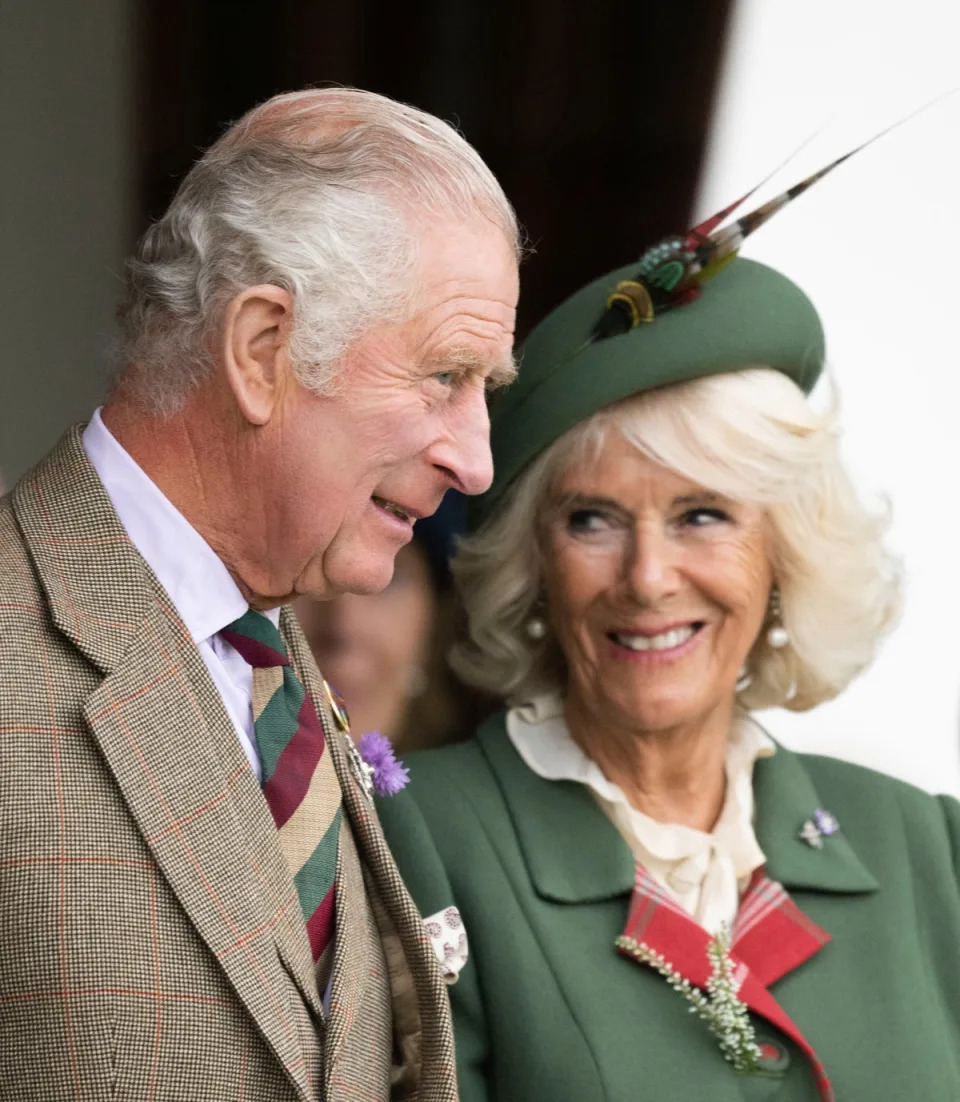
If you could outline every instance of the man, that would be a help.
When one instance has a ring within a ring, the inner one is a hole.
[[[241,120],[196,165],[130,265],[121,317],[124,359],[114,392],[86,429],[76,428],[0,504],[0,719],[3,795],[0,813],[0,1099],[456,1099],[451,1038],[441,972],[380,833],[359,765],[290,612],[278,609],[293,596],[377,591],[389,582],[395,554],[448,488],[480,493],[492,479],[484,389],[510,380],[518,245],[513,211],[479,157],[452,129],[423,113],[368,93],[332,88],[277,97]]]

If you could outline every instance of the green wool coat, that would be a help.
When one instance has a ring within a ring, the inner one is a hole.
[[[809,1062],[793,1041],[761,1016],[752,1019],[767,1056],[763,1075],[740,1075],[725,1063],[707,1027],[653,969],[617,954],[613,941],[624,930],[635,874],[631,851],[582,785],[544,780],[530,771],[511,745],[500,715],[482,725],[474,741],[409,756],[411,783],[400,795],[380,802],[381,821],[401,872],[424,916],[456,904],[464,919],[471,953],[452,992],[461,1102],[592,1102],[814,1100],[820,1097]],[[774,757],[757,760],[754,778],[757,837],[768,859],[767,872],[832,940],[769,986],[769,990],[817,1052],[840,1102],[953,1102],[960,1092],[960,804],[839,760],[796,754],[780,746]],[[817,807],[832,810],[842,827],[817,850],[798,838],[799,828]]]

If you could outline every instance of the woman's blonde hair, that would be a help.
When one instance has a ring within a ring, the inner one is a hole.
[[[711,491],[762,507],[769,525],[771,568],[780,590],[783,622],[791,639],[784,649],[771,648],[762,630],[747,659],[750,683],[739,692],[738,700],[747,709],[781,705],[801,712],[837,695],[872,661],[881,637],[898,615],[900,600],[900,562],[883,546],[888,511],[867,509],[856,492],[839,456],[836,399],[824,413],[815,411],[796,385],[782,373],[766,368],[750,368],[647,391],[603,409],[562,436],[520,475],[503,503],[478,532],[461,540],[453,569],[467,612],[467,637],[455,646],[450,657],[455,670],[470,684],[512,701],[534,692],[562,686],[565,665],[553,639],[532,640],[525,627],[542,599],[540,531],[542,516],[561,475],[572,465],[591,462],[614,430],[654,461]]]

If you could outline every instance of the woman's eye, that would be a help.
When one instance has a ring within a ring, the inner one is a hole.
[[[691,527],[701,527],[730,521],[730,515],[723,510],[716,508],[698,508],[687,511],[682,518],[682,523]]]
[[[567,526],[571,532],[594,532],[609,529],[610,525],[610,519],[602,513],[595,510],[582,509],[571,512],[568,517]]]

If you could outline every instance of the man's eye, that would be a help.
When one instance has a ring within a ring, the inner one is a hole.
[[[455,374],[452,372],[446,371],[448,372],[437,372],[431,377],[445,387],[452,385],[455,379]]]

